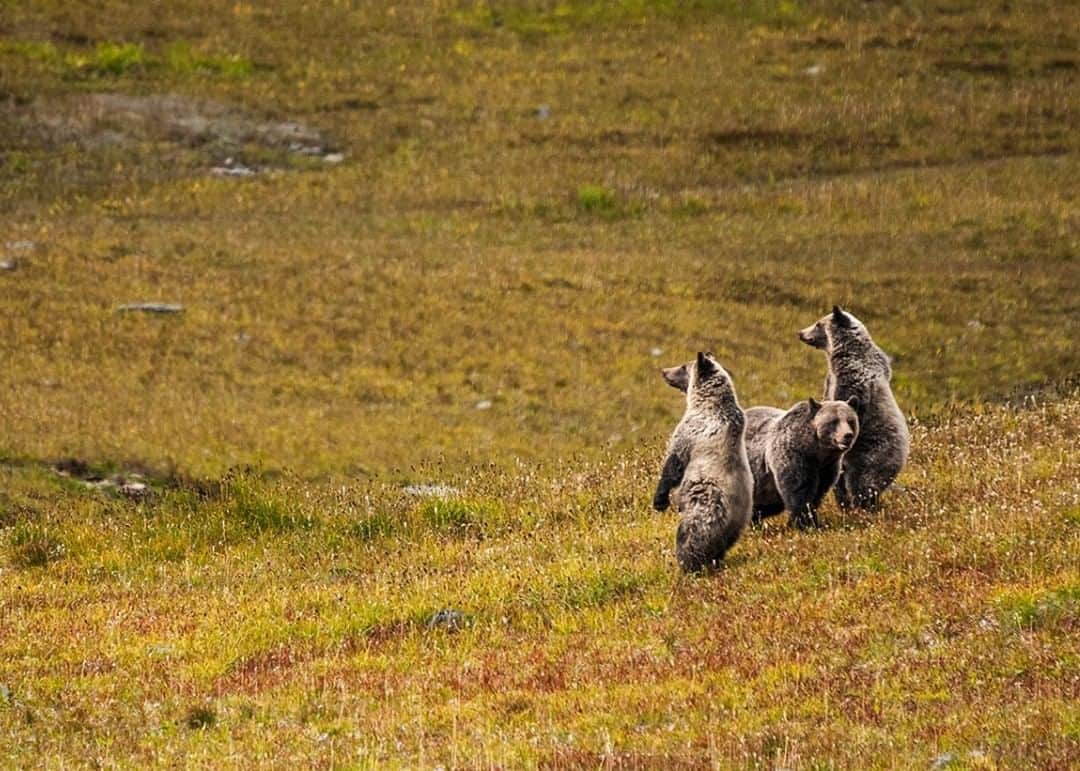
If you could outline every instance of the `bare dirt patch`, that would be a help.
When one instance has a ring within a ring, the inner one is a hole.
[[[136,143],[140,141],[164,141],[186,147],[202,149],[215,160],[220,161],[251,146],[320,158],[337,151],[335,143],[316,127],[298,121],[261,118],[232,105],[173,94],[152,94],[145,96],[122,94],[91,94],[38,103],[23,111],[23,119],[53,145],[73,143],[88,148]]]

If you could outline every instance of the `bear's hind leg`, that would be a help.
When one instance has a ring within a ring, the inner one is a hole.
[[[888,449],[870,448],[872,450],[853,459],[844,458],[841,479],[837,486],[837,490],[844,484],[847,503],[842,502],[839,493],[837,499],[842,505],[855,507],[873,512],[878,506],[880,496],[894,481],[901,469],[894,455]]]
[[[879,507],[880,491],[873,486],[867,486],[855,491],[852,496],[853,504],[856,507],[868,511],[874,511]]]
[[[709,525],[701,517],[691,514],[680,519],[676,534],[676,556],[682,570],[687,573],[699,572],[723,556],[723,551],[717,554],[715,535]]]
[[[846,489],[849,500],[849,505],[863,510],[872,511],[878,508],[880,495],[892,480],[895,474],[891,474],[886,470],[884,474],[875,469],[867,468],[856,474],[845,474]]]
[[[784,510],[784,506],[782,502],[777,504],[767,504],[755,506],[752,513],[751,524],[755,526],[760,526],[765,518],[781,514]]]

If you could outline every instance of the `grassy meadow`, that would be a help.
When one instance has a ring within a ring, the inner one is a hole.
[[[591,0],[272,3],[0,1],[0,509],[0,767],[983,768],[1071,769],[1080,764],[1080,200],[1080,6],[1069,3]],[[648,508],[666,440],[683,407],[657,371],[708,348],[731,370],[743,405],[787,405],[821,392],[825,360],[794,336],[836,302],[855,312],[894,359],[894,392],[913,425],[913,458],[879,513],[844,513],[827,503],[820,532],[792,533],[779,521],[747,533],[714,575],[681,577],[673,560],[674,517]],[[178,314],[122,310],[140,302],[180,304]]]

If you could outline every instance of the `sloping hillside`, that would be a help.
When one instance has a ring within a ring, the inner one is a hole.
[[[0,520],[0,766],[463,767],[1073,768],[1080,758],[1078,351],[1079,8],[1074,4],[941,2],[538,2],[258,3],[185,0],[166,4],[45,0],[0,8]],[[913,423],[913,460],[879,513],[846,517],[829,503],[821,532],[793,534],[779,522],[746,534],[717,575],[682,578],[671,559],[674,519],[648,508],[665,441],[682,407],[657,370],[711,349],[733,374],[742,404],[788,405],[820,392],[825,362],[794,335],[837,302],[855,311],[894,360],[896,396]]]

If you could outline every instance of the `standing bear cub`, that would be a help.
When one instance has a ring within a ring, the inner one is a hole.
[[[859,423],[853,400],[820,402],[810,399],[785,411],[772,407],[754,407],[746,410],[746,445],[754,481],[753,520],[758,523],[762,518],[778,514],[786,509],[790,514],[789,524],[802,529],[818,526],[817,509],[822,499],[839,477],[843,455],[853,446],[859,433]]]
[[[698,353],[696,360],[687,370],[687,407],[669,442],[667,455],[653,501],[654,508],[659,511],[667,510],[673,494],[680,517],[676,539],[676,557],[684,572],[694,572],[720,561],[740,535],[751,516],[753,484],[744,442],[744,414],[738,402],[730,376],[710,353]]]
[[[906,463],[910,446],[910,437],[907,423],[891,391],[891,368],[889,358],[873,341],[864,325],[855,316],[834,305],[833,312],[799,332],[798,337],[804,343],[825,351],[828,367],[824,398],[830,400],[845,400],[855,397],[861,430],[854,445],[844,456],[840,476],[835,487],[836,500],[843,507],[875,508],[881,493],[892,483]]]

